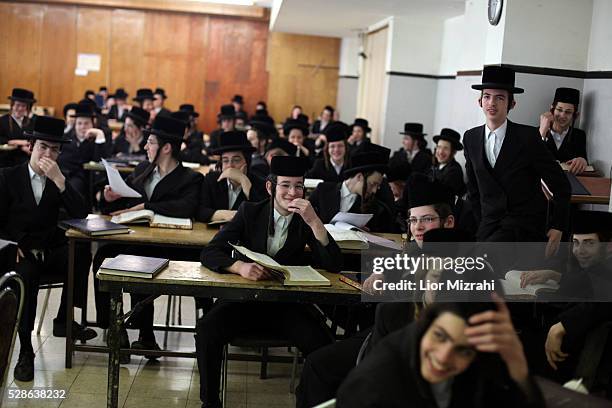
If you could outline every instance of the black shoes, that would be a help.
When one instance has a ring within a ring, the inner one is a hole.
[[[73,321],[72,324],[72,335],[73,339],[84,341],[90,340],[96,337],[97,333],[93,329],[85,328],[79,324]],[[54,337],[66,337],[66,326],[65,322],[56,318],[53,321],[53,333]]]
[[[14,369],[14,376],[15,380],[26,382],[32,381],[34,377],[34,360],[35,354],[30,351],[20,351],[18,361]]]
[[[161,350],[160,346],[156,343],[155,339],[148,339],[146,340],[141,337],[140,336],[139,340],[132,343],[132,349],[149,350],[153,350],[157,351]],[[144,357],[150,360],[155,360],[159,358],[158,356],[146,355]]]

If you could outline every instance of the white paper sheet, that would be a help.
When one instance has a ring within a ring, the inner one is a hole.
[[[141,194],[136,191],[127,185],[121,176],[118,170],[111,166],[106,160],[102,159],[102,162],[106,170],[107,175],[110,187],[116,193],[126,198],[138,198],[142,197]]]
[[[360,228],[364,227],[370,220],[373,216],[373,214],[363,214],[344,212],[338,212],[333,218],[330,223],[333,224],[337,222],[341,222],[353,225],[354,226]]]

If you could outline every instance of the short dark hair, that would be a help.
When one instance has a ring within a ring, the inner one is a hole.
[[[451,204],[445,203],[435,203],[437,204],[432,204],[430,205],[441,219],[446,219],[450,216],[454,214],[450,205]],[[410,207],[408,210],[408,216],[410,213]]]

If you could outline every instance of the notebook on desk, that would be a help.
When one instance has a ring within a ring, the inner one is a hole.
[[[67,229],[71,229],[71,228],[90,236],[95,236],[112,235],[129,233],[129,227],[109,221],[101,217],[96,218],[74,219],[66,220],[61,222],[60,226]]]
[[[115,257],[105,259],[98,272],[102,274],[135,277],[151,279],[168,266],[170,260],[166,259],[122,254]]]
[[[582,184],[577,178],[576,176],[570,173],[566,172],[565,174],[570,184],[571,188],[571,194],[574,195],[591,195],[591,194]]]

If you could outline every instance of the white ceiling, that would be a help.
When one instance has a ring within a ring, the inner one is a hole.
[[[384,19],[391,16],[402,16],[414,18],[418,21],[439,20],[464,14],[465,0],[274,0],[273,10],[271,18],[271,31],[276,31],[312,35],[339,37],[351,36]]]

